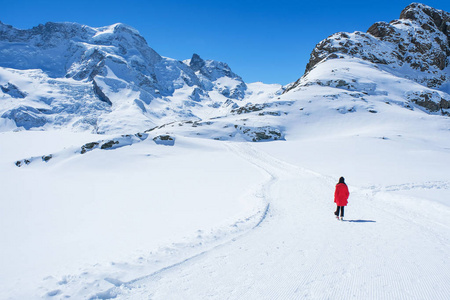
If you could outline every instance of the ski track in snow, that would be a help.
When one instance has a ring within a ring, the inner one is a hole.
[[[420,211],[401,202],[373,198],[376,193],[368,193],[368,189],[350,187],[351,196],[344,221],[337,221],[333,214],[335,207],[332,200],[335,180],[280,161],[245,143],[227,143],[229,149],[270,175],[270,179],[265,186],[263,192],[268,204],[260,222],[252,229],[232,240],[153,273],[124,283],[116,283],[114,287],[106,291],[93,293],[91,299],[322,299],[450,299],[450,210],[441,206],[420,206]],[[405,188],[401,187],[385,187],[386,191]]]
[[[230,243],[230,241],[215,246],[211,249],[201,252],[193,256],[176,263],[163,268],[148,275],[133,279],[125,283],[111,278],[105,278],[104,280],[114,285],[114,287],[102,292],[97,293],[87,299],[112,299],[118,297],[124,289],[132,290],[135,284],[146,280],[150,280],[171,269],[175,268],[195,259],[196,259],[215,249]],[[253,229],[259,227],[267,217],[269,215],[270,207],[270,198],[267,196],[270,190],[270,187],[279,179],[271,173],[269,168],[258,162],[262,161],[261,159],[261,154],[253,150],[252,155],[258,155],[260,158],[256,160],[244,155],[237,149],[240,148],[232,143],[229,143],[225,145],[229,150],[234,152],[244,159],[248,160],[261,170],[264,173],[269,176],[269,180],[265,182],[259,196],[261,198],[268,202],[259,219]],[[59,295],[59,290],[47,293],[47,296],[54,296]],[[235,241],[239,237],[243,236],[248,233],[244,231],[241,235],[231,239],[231,242]],[[251,216],[247,221],[254,218],[256,216]],[[266,162],[271,160],[265,159]]]

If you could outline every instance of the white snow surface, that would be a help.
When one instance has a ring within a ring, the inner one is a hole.
[[[3,241],[0,298],[7,299],[248,299],[448,299],[450,295],[450,174],[445,166],[450,165],[450,121],[448,117],[427,113],[404,98],[404,90],[428,89],[405,79],[392,80],[392,75],[357,59],[327,61],[317,66],[297,89],[280,96],[266,85],[267,99],[253,102],[266,109],[230,114],[197,123],[174,123],[150,131],[140,138],[97,135],[59,131],[33,131],[5,132],[0,134],[2,201],[0,237]],[[229,123],[256,129],[263,125],[283,128],[286,140],[261,143],[248,143],[243,131],[227,141],[220,141],[237,129]],[[345,176],[351,194],[343,222],[334,218],[333,188],[340,176]],[[80,147],[88,142],[110,140],[127,141],[108,150],[97,148],[80,155]],[[334,76],[352,83],[364,93],[332,85],[306,84],[312,82],[330,82]],[[173,146],[155,144],[153,137],[169,134],[174,140]],[[14,161],[29,158],[30,165],[15,166]],[[39,157],[54,154],[47,163]]]
[[[62,132],[21,132],[1,134],[2,202],[3,208],[1,214],[2,262],[0,298],[30,299],[32,295],[26,287],[39,286],[39,281],[44,279],[44,286],[37,290],[37,296],[44,291],[46,286],[55,284],[78,273],[93,272],[119,264],[134,264],[137,269],[146,269],[136,272],[124,272],[120,280],[131,280],[138,274],[152,270],[162,265],[156,261],[160,255],[177,251],[189,253],[189,248],[209,240],[213,242],[232,235],[258,220],[259,210],[265,209],[264,202],[253,193],[264,178],[252,165],[236,157],[220,145],[202,140],[194,142],[178,138],[176,147],[157,145],[151,140],[128,147],[107,151],[98,150],[74,156],[71,146],[96,139],[91,135]],[[60,156],[46,163],[31,165],[26,168],[18,168],[10,162],[17,157],[34,155],[66,147],[69,151],[64,158]],[[153,264],[141,263],[155,259]],[[158,256],[152,255],[150,251],[157,251]],[[90,278],[82,284],[89,284]],[[76,298],[82,295],[71,295]]]

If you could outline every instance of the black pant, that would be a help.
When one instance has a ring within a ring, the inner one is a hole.
[[[336,216],[339,216],[339,212],[340,212],[340,216],[343,217],[344,217],[344,206],[337,206],[337,209],[335,213]]]

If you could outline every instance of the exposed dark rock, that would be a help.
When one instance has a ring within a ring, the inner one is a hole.
[[[403,10],[400,15],[400,19],[405,19],[415,21],[420,21],[423,15],[424,14],[430,17],[430,19],[435,27],[441,31],[449,37],[450,32],[450,28],[448,24],[450,21],[450,14],[444,11],[435,9],[425,5],[418,3],[412,3]]]
[[[1,89],[3,93],[8,94],[12,97],[15,98],[25,98],[27,95],[27,93],[20,91],[20,89],[16,86],[10,83],[5,84],[7,85],[1,86],[0,85],[0,89]]]
[[[351,108],[345,107],[339,107],[341,108],[337,108],[337,111],[342,114],[344,114],[356,112],[356,111],[355,107],[349,107]]]
[[[292,106],[294,102],[295,101],[276,101],[276,102],[257,104],[248,103],[244,106],[235,108],[231,110],[231,113],[236,114],[240,114],[256,112],[264,110],[268,108],[276,108],[284,106]],[[277,115],[282,113],[279,112],[273,112],[272,110],[273,115]],[[270,111],[266,113],[270,114]]]
[[[135,136],[139,138],[139,139],[143,141],[144,140],[148,137],[148,134],[144,133],[136,133]]]
[[[93,86],[94,92],[101,101],[105,102],[110,105],[112,105],[112,103],[108,97],[106,96],[98,85],[94,79],[93,81]]]
[[[172,140],[174,139],[170,136],[168,135],[161,135],[153,139],[157,139],[165,141]]]
[[[154,142],[159,145],[172,146],[175,144],[175,139],[169,135],[160,135],[153,138],[153,140]]]
[[[69,70],[65,77],[70,78],[77,80],[83,80],[87,78],[92,81],[96,75],[103,74],[102,70],[105,64],[105,55],[97,49],[94,49],[94,51],[88,55],[83,55],[80,62],[81,66],[72,71],[73,70]]]
[[[265,103],[263,104],[257,104],[247,103],[246,105],[235,109],[231,110],[231,114],[232,113],[240,114],[253,112],[260,111],[269,106],[270,105]]]
[[[441,100],[439,104],[441,109],[450,109],[450,100],[448,100],[441,98]]]
[[[16,161],[15,164],[17,167],[20,167],[24,165],[29,165],[31,162],[31,160],[27,159],[22,159],[24,160]]]
[[[266,134],[265,132],[256,132],[254,133],[255,137],[254,139],[253,137],[253,141],[267,140],[272,138],[271,137],[271,136]]]
[[[394,35],[396,32],[393,26],[385,22],[378,22],[374,24],[366,31],[370,34],[381,39]]]
[[[222,105],[222,107],[231,107],[233,109],[237,109],[239,107],[238,104],[237,104],[233,101],[231,99],[227,99]]]
[[[258,114],[260,116],[264,116],[268,115],[273,116],[281,116],[281,112],[277,111],[265,111]],[[283,113],[286,114],[288,113]]]
[[[101,149],[103,150],[112,148],[114,145],[119,144],[119,141],[116,141],[112,140],[107,142],[103,144],[102,143]]]
[[[91,150],[98,146],[100,144],[97,142],[91,142],[86,144],[81,147],[81,154],[87,153],[86,152]]]
[[[194,53],[190,61],[189,67],[195,72],[200,71],[205,65],[205,61],[202,59],[201,59],[199,55]]]
[[[251,127],[235,125],[234,127],[242,134],[248,137],[251,141],[255,142],[264,141],[269,141],[282,140],[284,139],[284,135],[281,131],[280,129],[269,126],[255,127]]]
[[[47,162],[54,157],[50,154],[51,155],[46,155],[42,156],[42,160],[45,162]]]
[[[407,99],[408,99],[418,105],[423,107],[431,112],[436,112],[441,111],[441,113],[443,109],[450,109],[450,99],[446,99],[442,97],[438,92],[415,92],[407,95]]]

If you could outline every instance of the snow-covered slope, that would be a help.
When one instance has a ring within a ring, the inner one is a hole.
[[[0,289],[2,299],[155,299],[180,298],[197,299],[350,298],[448,299],[449,294],[450,213],[449,204],[450,178],[446,165],[450,164],[450,119],[385,103],[377,114],[365,110],[364,101],[356,107],[358,113],[342,114],[331,106],[335,100],[309,102],[305,97],[305,106],[293,121],[298,130],[287,132],[286,141],[247,144],[174,135],[174,145],[170,147],[169,139],[148,139],[121,147],[102,148],[103,142],[90,149],[89,145],[97,136],[56,131],[42,132],[29,131],[1,133],[0,157],[3,208],[0,212],[0,238],[4,240]],[[335,221],[334,214],[333,192],[337,178],[346,176],[351,195],[343,222]],[[37,157],[28,166],[16,167],[13,162],[23,157]],[[52,159],[43,159],[40,155],[54,153]],[[87,151],[81,154],[79,145],[86,145]],[[116,136],[103,136],[108,141]],[[356,103],[343,98],[344,103]]]

